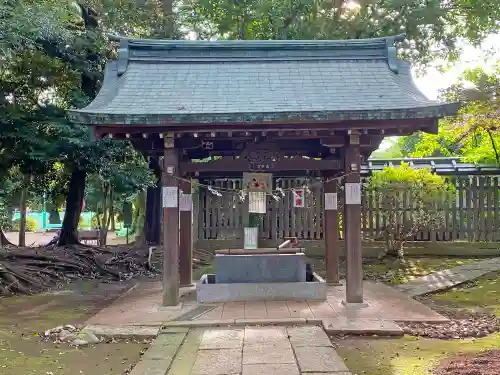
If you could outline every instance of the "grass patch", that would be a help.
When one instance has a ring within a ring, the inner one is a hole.
[[[407,257],[404,263],[390,258],[380,260],[376,259],[364,259],[363,266],[365,279],[370,280],[382,281],[391,284],[403,284],[415,278],[427,275],[431,273],[474,262],[480,259],[472,258],[444,257]],[[314,269],[320,276],[325,277],[326,272],[323,258],[310,258]],[[340,266],[341,277],[345,278],[345,262],[342,262]]]
[[[498,348],[500,344],[500,334],[497,333],[481,339],[473,339],[448,341],[427,339],[419,339],[411,336],[395,339],[381,339],[351,338],[333,341],[338,345],[337,351],[353,374],[382,375],[430,375],[431,371],[442,359],[461,352],[466,353],[476,353],[486,350]]]
[[[65,344],[41,343],[38,333],[63,324],[81,324],[88,318],[108,304],[125,289],[123,284],[99,284],[86,282],[73,285],[71,294],[25,296],[0,299],[0,374],[5,375],[75,375],[122,375],[126,369],[139,360],[141,351],[148,347],[147,343],[131,341],[120,341],[116,343],[104,343],[91,347],[79,349],[72,348]]]
[[[472,312],[476,312],[493,313],[500,317],[500,272],[492,272],[472,282],[455,287],[446,291],[426,296],[422,299],[441,305],[446,305],[453,308],[466,310]]]

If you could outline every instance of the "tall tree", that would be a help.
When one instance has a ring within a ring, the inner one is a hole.
[[[500,165],[500,62],[491,73],[479,68],[466,70],[459,78],[457,83],[442,92],[440,97],[450,100],[462,100],[465,104],[459,113],[457,117],[443,120],[440,125],[438,135],[419,133],[409,137],[404,137],[399,141],[407,155],[419,157],[432,156],[462,156],[472,161]]]
[[[369,38],[406,33],[409,39],[401,47],[402,55],[420,63],[427,63],[436,57],[456,58],[458,51],[457,43],[462,37],[475,44],[479,44],[489,33],[498,31],[500,16],[500,9],[496,0],[477,1],[465,0],[453,0],[444,2],[439,0],[418,1],[396,0],[268,0],[246,0],[236,1],[214,0],[193,0],[179,7],[181,16],[187,27],[195,32],[200,39],[220,38],[233,39],[352,39]]]

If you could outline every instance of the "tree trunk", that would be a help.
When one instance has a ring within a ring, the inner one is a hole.
[[[0,248],[9,245],[13,245],[6,237],[2,229],[0,229]]]
[[[87,175],[86,171],[74,169],[71,175],[67,198],[66,199],[66,209],[63,221],[62,228],[59,238],[58,245],[61,246],[79,243],[77,230],[82,208],[85,191],[86,175]]]
[[[114,204],[113,189],[111,186],[110,193],[110,206],[109,210],[110,222],[110,230],[113,232],[117,231],[116,230],[115,213],[114,208]]]
[[[163,34],[165,39],[172,39],[173,35],[174,28],[173,11],[173,1],[171,0],[164,0],[162,1],[163,9],[164,21],[163,30]]]
[[[19,246],[26,246],[26,211],[28,186],[30,179],[29,175],[25,174],[23,177],[23,184],[21,192],[20,203],[20,211],[19,234],[19,240],[18,242]]]
[[[146,245],[146,238],[144,230],[146,215],[145,209],[146,203],[146,195],[144,191],[141,191],[138,195],[136,199],[135,213],[133,223],[134,232],[135,236],[135,244],[138,248]]]
[[[107,235],[108,230],[109,226],[109,217],[108,213],[109,203],[108,203],[110,196],[110,186],[108,183],[104,183],[103,190],[103,215],[102,224],[100,230],[100,245],[106,245]]]

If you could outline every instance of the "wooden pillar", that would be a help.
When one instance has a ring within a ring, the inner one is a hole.
[[[192,212],[193,204],[191,182],[187,180],[180,180],[180,188],[182,193],[179,199],[179,217],[180,231],[179,258],[180,286],[192,286],[192,219],[193,221]]]
[[[363,303],[363,279],[362,258],[361,235],[361,195],[360,172],[360,163],[361,159],[360,154],[359,135],[352,132],[347,136],[345,149],[344,168],[345,175],[344,182],[344,191],[345,195],[344,206],[344,228],[345,240],[346,262],[346,303]]]
[[[163,230],[163,306],[176,306],[179,302],[179,191],[178,186],[179,182],[178,178],[179,158],[178,151],[174,145],[174,138],[166,134],[164,137],[164,157],[162,175],[162,184]]]
[[[324,209],[324,223],[325,245],[325,254],[326,280],[329,285],[339,285],[339,260],[340,256],[338,216],[337,182],[338,181],[332,180],[328,181],[329,178],[333,178],[331,174],[326,174],[324,188],[325,195],[324,200],[325,204]]]

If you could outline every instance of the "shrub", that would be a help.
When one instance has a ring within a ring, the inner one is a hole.
[[[36,220],[30,217],[27,217],[26,220],[26,232],[35,232],[37,227],[37,223]],[[19,231],[20,227],[20,219],[17,219],[13,221],[12,230],[17,231]]]
[[[365,187],[379,203],[380,210],[383,221],[383,228],[386,246],[383,256],[388,254],[403,258],[404,254],[404,246],[407,241],[419,232],[425,230],[436,230],[441,226],[444,220],[444,207],[448,207],[449,201],[452,197],[453,186],[447,183],[441,176],[434,174],[428,169],[415,169],[404,163],[399,167],[386,167],[382,172],[376,172],[369,178]]]
[[[102,222],[102,216],[101,214],[98,221],[98,219],[97,215],[94,215],[91,220],[91,228],[94,229],[100,229],[99,222]]]

